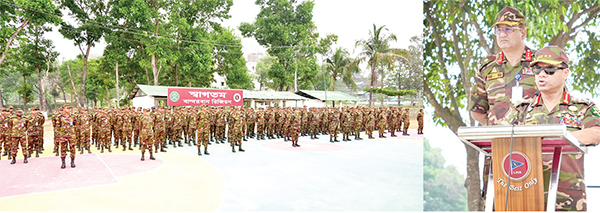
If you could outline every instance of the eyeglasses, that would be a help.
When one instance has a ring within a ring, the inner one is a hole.
[[[513,27],[509,27],[501,28],[497,27],[493,30],[495,30],[495,34],[498,35],[502,33],[503,30],[506,34],[509,34],[515,31],[516,30],[520,29],[522,28]]]
[[[539,75],[542,71],[543,69],[548,75],[552,75],[557,71],[555,70],[564,69],[568,67],[546,67],[534,66],[532,69],[532,70],[535,75]]]

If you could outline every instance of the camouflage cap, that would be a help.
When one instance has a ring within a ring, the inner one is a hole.
[[[564,51],[560,47],[556,46],[548,46],[541,49],[536,53],[536,56],[535,60],[530,63],[530,67],[532,67],[539,62],[541,62],[549,64],[556,66],[562,63],[564,63],[568,68],[569,64],[569,60],[568,57]]]
[[[517,9],[513,7],[508,6],[504,8],[498,13],[496,23],[495,23],[491,26],[494,27],[501,24],[505,24],[507,25],[514,26],[519,24],[526,25],[526,20],[524,15]]]

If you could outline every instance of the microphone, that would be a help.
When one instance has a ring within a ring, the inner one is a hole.
[[[540,92],[538,91],[536,91],[533,98],[526,108],[522,116],[521,120],[524,125],[525,123],[527,111],[528,112],[532,106],[531,105],[533,104],[540,94]]]

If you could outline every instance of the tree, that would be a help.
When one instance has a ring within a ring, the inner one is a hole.
[[[342,48],[343,47],[338,47],[335,51],[331,57],[326,59],[325,69],[327,70],[329,75],[331,79],[328,88],[330,90],[334,90],[334,86],[338,78],[343,81],[346,86],[355,91],[358,89],[354,80],[354,75],[360,72],[357,61],[354,61],[349,55],[348,51]]]
[[[255,71],[256,69],[256,74],[253,78],[258,82],[260,86],[259,90],[263,90],[263,88],[273,88],[272,82],[268,77],[268,71],[273,63],[274,59],[274,57],[268,55],[260,59],[256,66]]]
[[[491,1],[463,1],[424,1],[424,8],[424,68],[423,90],[428,102],[435,110],[434,120],[439,124],[448,126],[455,134],[459,127],[468,124],[474,127],[475,123],[472,118],[468,117],[463,118],[460,112],[466,110],[466,104],[471,92],[471,77],[475,74],[479,60],[498,51],[494,40],[495,36],[483,33],[491,31],[490,26],[495,22],[497,12],[506,6],[512,6],[521,10],[527,18],[528,41],[534,44],[533,48],[537,49],[547,45],[557,45],[569,51],[578,52],[579,58],[573,58],[570,67],[578,71],[573,74],[573,89],[590,93],[594,95],[598,94],[598,84],[600,84],[600,74],[595,72],[599,67],[600,58],[597,54],[597,50],[600,46],[600,36],[593,31],[598,27],[600,8],[598,1],[520,1],[504,0],[499,2]],[[480,173],[478,165],[479,153],[466,145],[467,153],[467,176],[465,183],[468,195],[468,207],[470,211],[483,210],[480,185]]]
[[[42,81],[44,73],[48,74],[48,72],[53,71],[51,64],[53,64],[59,54],[54,50],[54,46],[51,40],[46,39],[43,37],[45,32],[51,31],[51,28],[46,26],[40,26],[34,23],[30,25],[27,33],[28,41],[22,44],[24,51],[22,57],[26,63],[35,70],[37,78],[37,86],[39,105],[41,111],[48,111],[47,103],[44,88]]]
[[[61,23],[60,33],[66,38],[74,41],[74,43],[79,49],[83,58],[83,66],[80,84],[79,106],[84,107],[85,87],[87,76],[87,66],[91,48],[103,37],[105,26],[102,25],[107,21],[107,16],[113,5],[112,2],[106,2],[106,0],[97,1],[93,0],[60,0],[60,8],[69,10],[69,15],[79,24],[78,28],[66,22]]]
[[[388,29],[383,26],[378,27],[373,23],[373,30],[369,32],[370,35],[368,39],[363,39],[356,41],[355,48],[360,47],[362,52],[359,53],[358,63],[365,61],[367,61],[368,65],[371,69],[371,80],[370,84],[371,87],[369,101],[369,107],[372,105],[373,99],[372,89],[375,85],[378,73],[376,71],[379,66],[383,66],[386,64],[391,64],[395,61],[400,60],[408,62],[406,58],[407,54],[406,50],[394,48],[390,48],[390,43],[396,41],[397,39],[395,34],[387,35],[381,31]]]
[[[242,23],[238,28],[244,37],[254,37],[259,44],[267,48],[267,53],[276,58],[277,63],[273,63],[269,70],[268,75],[278,91],[289,91],[293,89],[294,82],[298,79],[298,87],[303,88],[309,88],[313,87],[312,80],[319,70],[314,55],[319,49],[317,39],[320,35],[316,32],[316,27],[312,20],[312,12],[314,5],[313,1],[306,1],[298,2],[294,0],[258,0],[254,3],[260,6],[261,10],[253,23]],[[298,76],[294,76],[296,72]]]
[[[396,62],[397,65],[392,69],[389,76],[387,80],[388,85],[392,86],[399,90],[404,90],[413,89],[419,91],[416,95],[411,95],[411,107],[416,99],[421,100],[423,87],[423,41],[422,36],[415,36],[410,39],[411,43],[409,47],[409,54],[407,58],[409,62],[408,64],[404,64],[399,62]],[[398,101],[400,105],[400,98]]]
[[[0,68],[7,57],[14,40],[18,37],[19,33],[28,25],[32,23],[39,26],[43,25],[46,23],[52,23],[56,24],[60,22],[61,13],[51,0],[0,0],[0,49],[1,53],[0,58]],[[0,101],[0,107],[4,107],[2,101]],[[2,92],[0,89],[0,99],[2,99]]]
[[[453,165],[449,166],[444,166],[445,160],[441,153],[441,148],[431,148],[428,140],[425,137],[423,144],[423,211],[467,211],[467,202],[466,191],[462,184],[464,178],[459,174],[457,169]]]

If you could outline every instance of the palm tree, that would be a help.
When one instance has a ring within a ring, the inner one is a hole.
[[[338,47],[335,52],[331,57],[326,60],[325,68],[331,79],[329,82],[328,90],[329,89],[333,90],[335,84],[339,76],[344,83],[344,84],[350,88],[355,91],[357,87],[352,74],[359,73],[358,62],[349,57],[348,51],[340,47]]]
[[[360,52],[356,60],[360,63],[366,60],[371,70],[371,81],[369,103],[369,108],[372,104],[373,96],[373,87],[377,78],[378,71],[375,70],[383,64],[394,64],[392,63],[399,60],[408,63],[406,56],[408,55],[408,51],[403,49],[391,48],[389,43],[397,41],[397,37],[393,33],[389,35],[383,34],[381,30],[389,30],[384,26],[378,27],[373,23],[373,30],[369,32],[370,34],[368,41],[363,39],[356,41],[355,48],[360,47],[362,48],[362,52]]]

